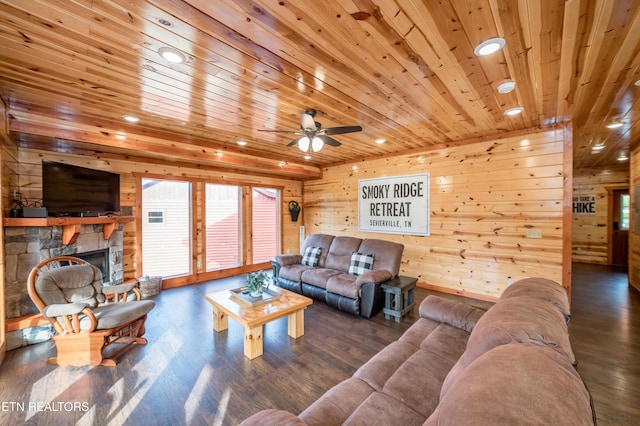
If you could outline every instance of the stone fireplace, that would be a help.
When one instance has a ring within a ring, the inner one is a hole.
[[[103,227],[101,223],[91,225],[82,225],[80,233],[73,243],[64,245],[62,241],[62,226],[17,226],[5,227],[4,234],[5,261],[6,305],[7,318],[14,318],[39,312],[28,296],[26,285],[29,273],[34,266],[42,260],[59,255],[73,255],[88,256],[90,261],[103,270],[104,281],[113,285],[122,283],[124,279],[123,264],[123,238],[122,223],[109,239],[104,240]]]

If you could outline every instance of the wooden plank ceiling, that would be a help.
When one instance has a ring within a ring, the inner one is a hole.
[[[8,111],[10,135],[20,146],[117,158],[150,159],[156,162],[305,179],[320,176],[324,166],[414,150],[454,145],[516,131],[541,128],[574,121],[574,167],[581,169],[628,168],[628,161],[617,160],[637,142],[640,129],[640,2],[636,0],[334,0],[328,1],[236,0],[0,0],[0,94]],[[323,128],[361,124],[363,132],[333,136],[342,146],[326,146],[308,158],[295,146],[287,147],[294,134],[259,132],[264,129],[299,130],[301,112],[313,108]],[[503,50],[484,58],[472,53],[478,43],[499,35],[507,41]],[[162,46],[177,49],[187,60],[181,64],[170,63],[157,53]],[[508,78],[517,83],[514,92],[500,94],[496,87]],[[525,110],[517,116],[506,116],[503,111],[520,105]],[[123,120],[125,113],[141,119],[134,125]],[[611,130],[604,125],[619,120],[623,127]],[[603,150],[593,154],[593,145],[605,145]]]

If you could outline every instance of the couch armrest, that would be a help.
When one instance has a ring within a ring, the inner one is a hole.
[[[356,285],[361,286],[366,283],[380,284],[394,277],[392,275],[389,271],[383,270],[370,270],[358,276],[356,280]]]
[[[81,313],[83,309],[88,308],[90,304],[77,302],[75,303],[70,303],[54,304],[46,306],[43,312],[44,315],[52,318],[61,316],[72,315]]]
[[[307,424],[296,416],[288,412],[274,409],[268,409],[259,412],[244,420],[240,425],[243,426],[272,426],[305,425]]]
[[[300,263],[302,259],[302,255],[298,254],[280,254],[282,255],[277,255],[275,260],[282,266],[294,264],[298,264]]]
[[[452,301],[435,295],[428,295],[420,305],[419,310],[420,316],[437,322],[445,323],[464,330],[470,333],[473,329],[478,321],[485,311],[465,303]]]

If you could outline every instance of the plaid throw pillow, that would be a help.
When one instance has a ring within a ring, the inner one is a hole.
[[[372,269],[374,260],[374,255],[370,254],[366,255],[358,252],[353,252],[351,258],[349,270],[349,274],[354,275],[360,275]]]
[[[307,247],[304,254],[302,259],[301,264],[313,267],[316,267],[318,264],[321,251],[322,247]]]

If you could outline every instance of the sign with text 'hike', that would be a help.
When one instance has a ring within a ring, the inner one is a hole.
[[[429,222],[430,174],[425,174],[419,174],[359,180],[358,198],[359,232],[373,232],[429,236]]]

